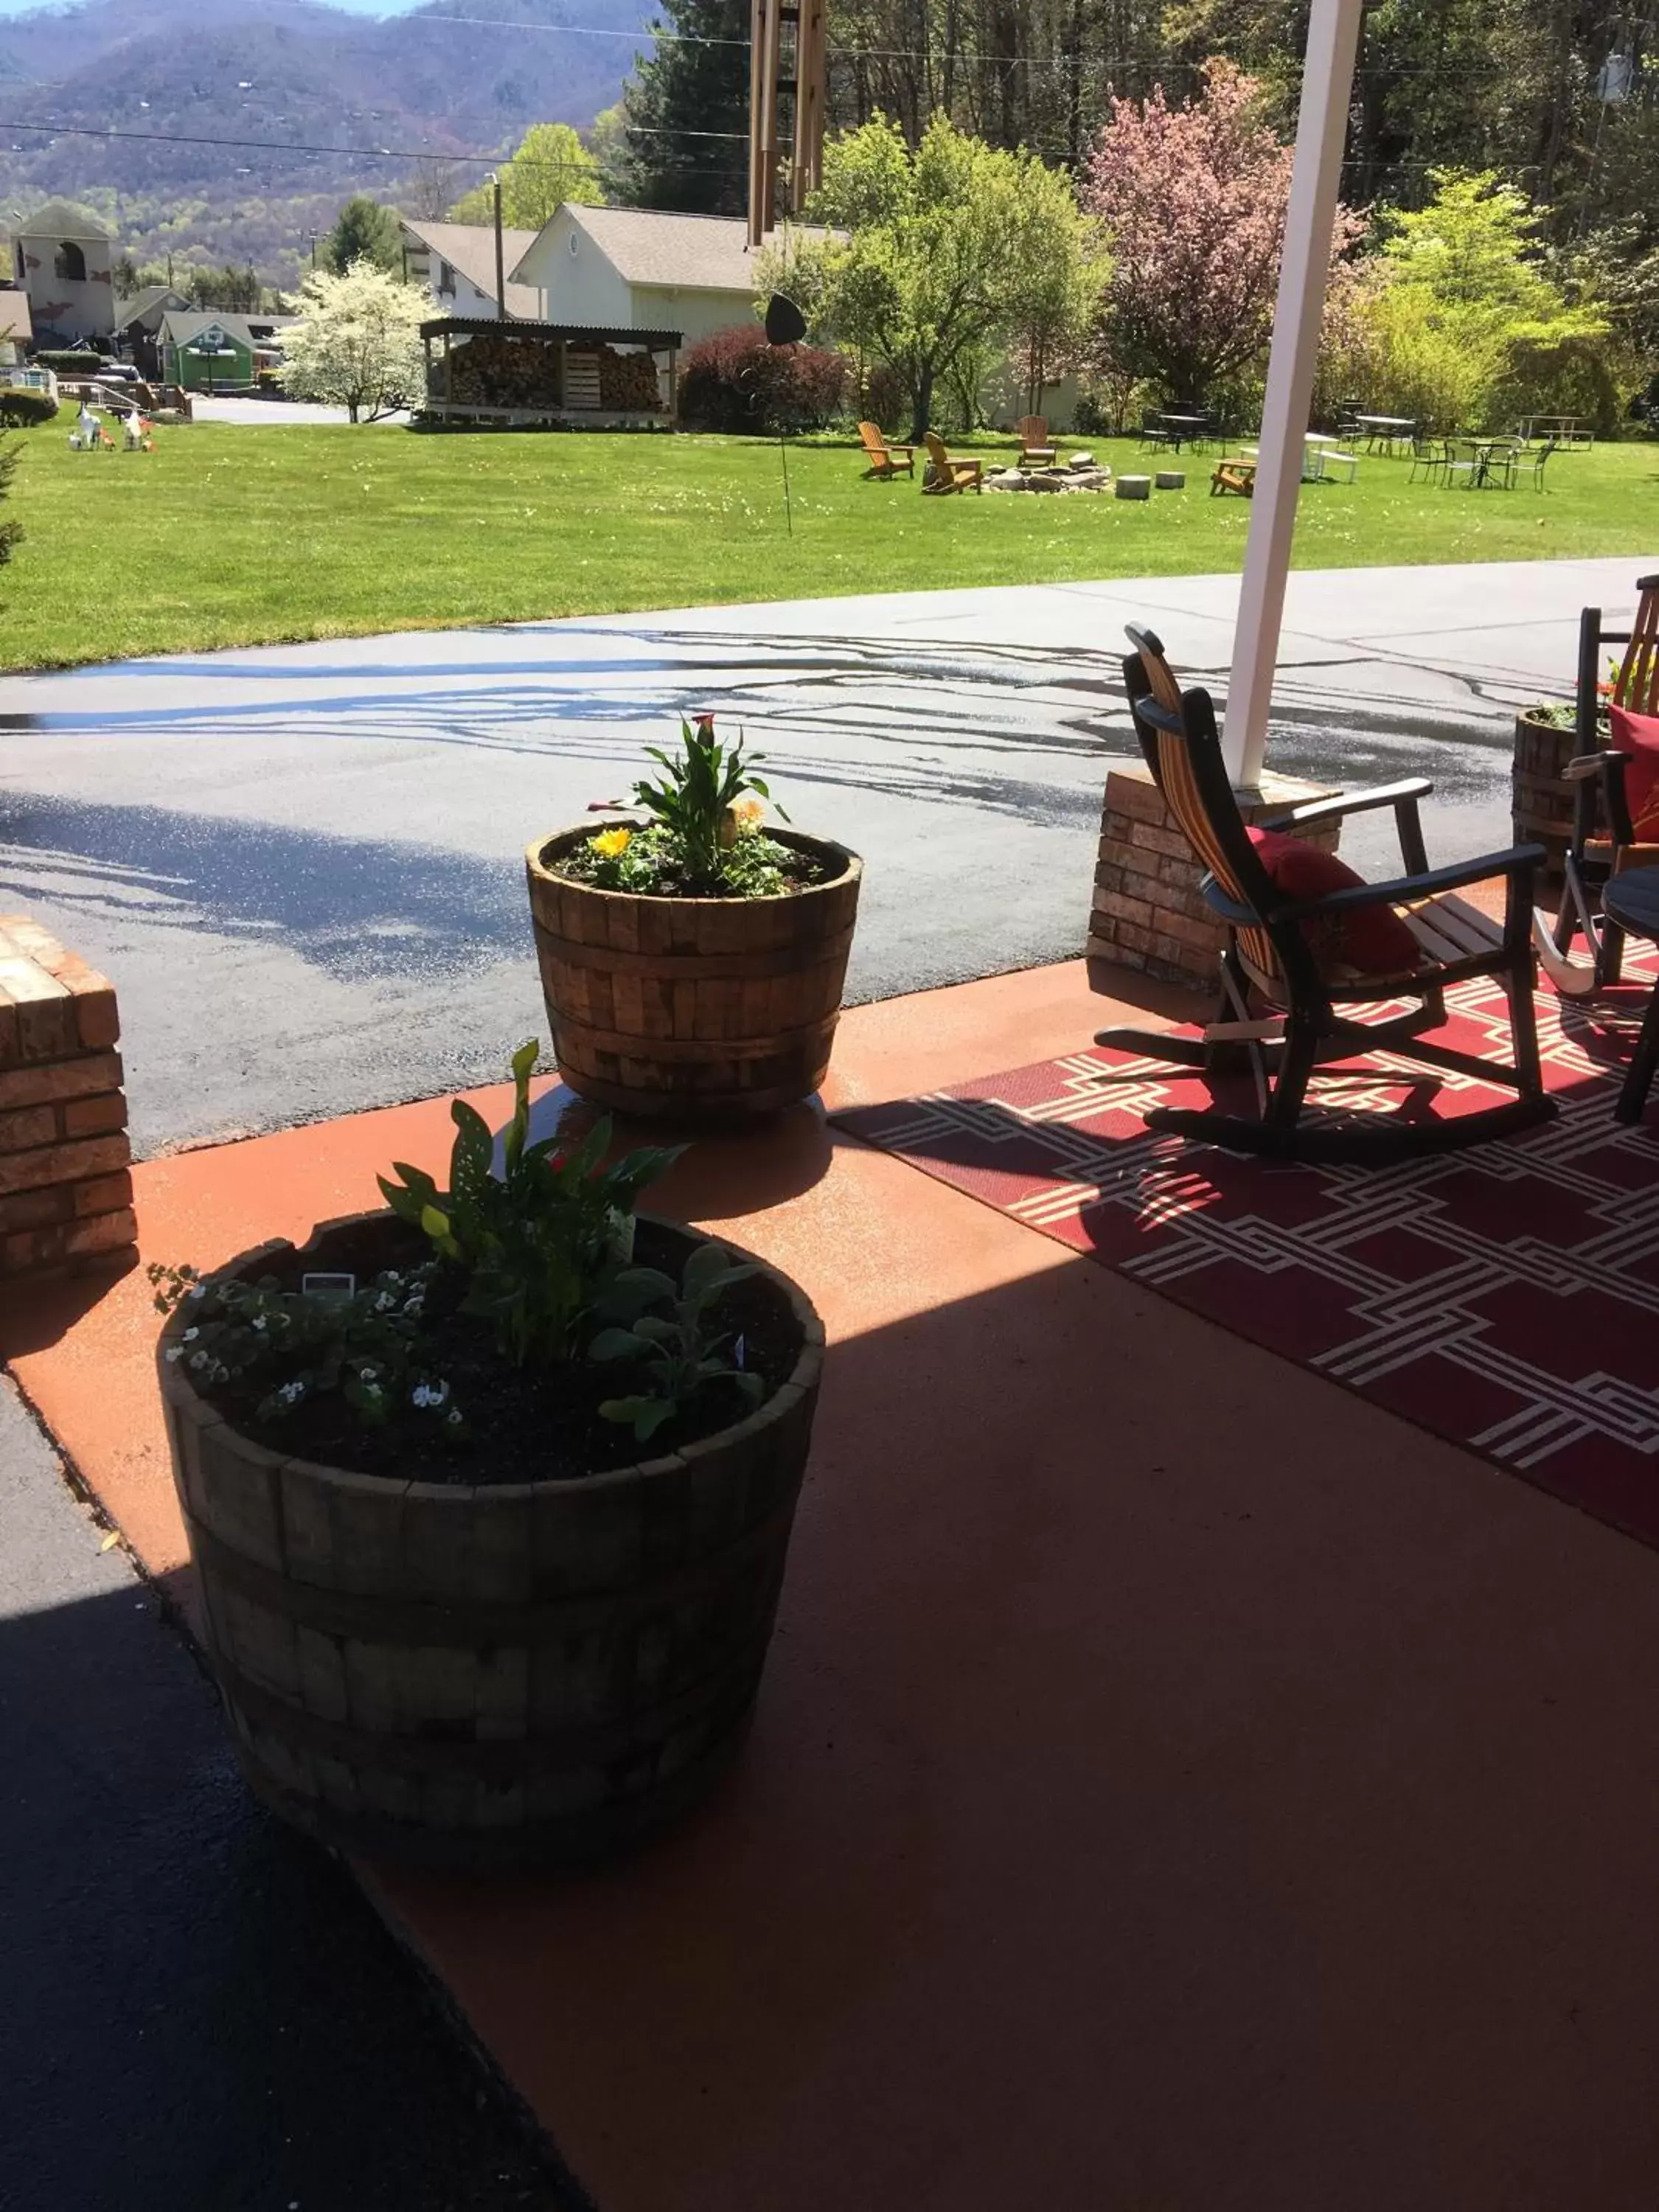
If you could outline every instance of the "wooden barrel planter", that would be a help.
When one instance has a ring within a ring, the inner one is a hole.
[[[1547,850],[1546,872],[1553,878],[1561,875],[1572,830],[1576,787],[1565,778],[1564,769],[1583,749],[1575,723],[1559,727],[1538,717],[1537,710],[1526,710],[1516,714],[1512,774],[1512,823],[1516,842],[1541,842]]]
[[[158,1355],[175,1475],[204,1606],[206,1645],[250,1785],[299,1827],[341,1847],[465,1869],[594,1859],[667,1826],[700,1798],[742,1743],[770,1638],[818,1389],[823,1332],[805,1293],[776,1271],[762,1267],[767,1287],[799,1326],[800,1349],[787,1382],[738,1425],[644,1462],[569,1480],[475,1486],[393,1480],[288,1457],[233,1429],[165,1355],[188,1316],[174,1316]],[[242,1255],[225,1273],[264,1273],[284,1243]],[[699,1238],[673,1231],[688,1253]]]
[[[767,899],[672,898],[605,890],[554,873],[559,858],[594,834],[592,823],[535,842],[526,854],[530,900],[553,1048],[562,1079],[582,1097],[641,1118],[722,1121],[769,1114],[814,1093],[827,1073],[856,917],[862,862],[844,848],[785,830],[768,830],[780,843],[835,865],[830,879],[807,889]]]

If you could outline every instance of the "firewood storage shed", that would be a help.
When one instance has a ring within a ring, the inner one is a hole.
[[[421,418],[438,427],[520,427],[556,423],[602,427],[662,427],[674,418],[680,332],[625,328],[590,328],[515,319],[447,317],[428,320],[420,328],[426,360],[426,396]]]

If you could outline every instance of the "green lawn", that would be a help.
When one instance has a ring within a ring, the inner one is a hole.
[[[1187,458],[1188,489],[1141,504],[1077,495],[923,498],[913,484],[865,482],[854,449],[817,442],[791,451],[795,530],[786,534],[776,445],[735,439],[597,434],[422,436],[392,428],[192,426],[159,432],[154,455],[70,453],[63,422],[27,434],[11,506],[28,535],[0,583],[0,665],[15,669],[212,647],[702,603],[1237,569],[1250,514],[1243,500],[1207,496],[1210,458]],[[1451,490],[1410,481],[1407,462],[1362,457],[1358,484],[1306,488],[1293,557],[1307,568],[1659,552],[1659,447],[1638,444],[1556,455],[1545,493]],[[1151,465],[1128,441],[1090,441],[1120,471]]]

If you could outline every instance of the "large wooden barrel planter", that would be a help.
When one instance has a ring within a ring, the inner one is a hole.
[[[813,1094],[827,1073],[855,922],[862,863],[844,848],[784,830],[769,830],[780,842],[834,865],[831,878],[806,890],[763,899],[654,897],[601,890],[555,873],[559,858],[594,834],[592,823],[533,842],[526,854],[529,893],[544,991],[559,1073],[574,1091],[604,1106],[643,1118],[722,1121],[766,1115]]]
[[[1557,878],[1562,873],[1572,830],[1576,787],[1565,778],[1565,767],[1583,748],[1575,724],[1559,726],[1540,718],[1535,709],[1516,714],[1512,775],[1512,824],[1516,842],[1540,842],[1546,847],[1546,874]]]
[[[771,1291],[799,1325],[801,1349],[784,1386],[738,1425],[639,1464],[574,1480],[476,1487],[395,1480],[290,1458],[237,1431],[198,1394],[183,1366],[158,1357],[178,1490],[204,1603],[205,1641],[249,1784],[282,1815],[329,1843],[462,1869],[594,1859],[667,1826],[702,1796],[743,1741],[771,1634],[817,1395],[823,1332],[805,1295],[781,1273],[762,1270]],[[285,1243],[241,1256],[228,1273],[264,1273]],[[179,1314],[162,1334],[162,1354],[187,1318]]]

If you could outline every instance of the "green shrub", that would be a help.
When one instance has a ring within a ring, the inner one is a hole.
[[[82,349],[68,350],[41,349],[36,352],[33,358],[36,364],[50,368],[59,376],[80,377],[95,375],[102,358],[97,352]]]
[[[58,403],[47,392],[21,387],[13,388],[0,385],[0,425],[9,428],[28,428],[49,421],[58,413]]]

